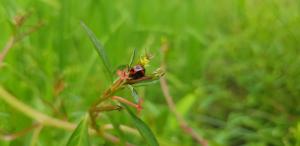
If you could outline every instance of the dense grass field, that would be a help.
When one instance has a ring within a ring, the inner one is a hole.
[[[0,50],[2,55],[11,38],[23,38],[14,42],[0,64],[0,146],[65,146],[72,133],[72,128],[66,129],[53,126],[39,124],[38,120],[41,116],[28,116],[28,110],[19,108],[16,101],[8,102],[4,100],[8,93],[32,109],[48,116],[78,124],[89,108],[110,85],[110,81],[104,70],[104,66],[87,34],[79,22],[84,22],[95,34],[104,46],[113,69],[114,73],[119,65],[128,64],[133,48],[137,49],[140,57],[146,50],[154,55],[145,73],[149,73],[166,63],[165,78],[177,110],[194,132],[203,137],[209,146],[300,146],[300,0],[175,0],[171,1],[163,0],[57,0],[0,0]],[[190,134],[184,132],[174,114],[169,108],[159,82],[148,86],[136,88],[140,96],[144,98],[143,109],[138,115],[150,128],[161,146],[191,146],[200,145]],[[146,145],[145,139],[134,129],[113,129],[111,125],[106,127],[106,132],[120,139],[122,143],[117,143],[102,136],[90,136],[90,145],[121,145],[126,142],[139,146]],[[104,112],[98,120],[98,125],[117,124],[134,128],[135,126],[126,110],[118,111]],[[133,100],[129,90],[124,90],[117,95]],[[161,48],[168,43],[168,51],[162,53]],[[136,114],[135,109],[131,109]]]

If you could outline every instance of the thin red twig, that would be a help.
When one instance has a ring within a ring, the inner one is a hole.
[[[15,44],[23,39],[27,36],[39,29],[43,24],[41,21],[35,25],[31,27],[25,32],[20,34],[16,34],[12,35],[8,41],[7,42],[5,46],[0,54],[0,68],[1,68],[3,64],[2,64],[5,57],[9,51]],[[24,15],[24,16],[17,17],[15,18],[16,24],[15,23],[16,29],[18,29],[23,25],[25,20],[27,19],[28,15]]]
[[[160,81],[161,88],[167,103],[170,110],[175,116],[180,125],[181,129],[186,133],[190,135],[194,140],[202,146],[208,146],[208,141],[205,139],[191,128],[182,116],[177,112],[175,102],[174,104],[173,98],[170,93],[168,84],[165,78],[166,77],[162,77],[161,76]],[[167,42],[163,43],[161,49],[162,50],[164,57],[163,62],[162,60],[161,68],[164,70],[166,70],[166,65],[165,56],[169,46]]]
[[[1,66],[4,59],[4,58],[8,52],[13,46],[15,41],[15,37],[11,36],[13,37],[10,37],[10,39],[8,41],[0,54],[0,66]]]
[[[15,140],[15,139],[25,135],[31,131],[32,130],[40,126],[40,124],[38,123],[34,123],[34,124],[24,129],[23,129],[20,131],[14,133],[6,134],[2,134],[0,135],[0,139],[3,140],[8,141]]]

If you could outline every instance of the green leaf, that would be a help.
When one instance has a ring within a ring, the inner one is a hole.
[[[88,129],[88,118],[89,118],[87,114],[81,121],[76,128],[72,134],[68,141],[67,146],[90,146],[89,140]]]
[[[81,22],[81,24],[84,29],[88,35],[100,57],[104,65],[106,70],[108,73],[111,80],[112,82],[113,76],[112,78],[113,74],[110,63],[108,59],[107,55],[103,46],[97,38],[95,34],[83,23],[85,22]]]
[[[144,81],[131,85],[134,87],[137,87],[151,85],[159,82],[159,78],[156,78],[158,79]]]
[[[120,117],[121,118],[118,114],[118,116],[110,115],[109,118],[113,126],[113,127],[120,139],[121,140],[119,145],[124,146],[125,144],[125,135],[121,129],[120,126],[119,122],[121,121]]]
[[[135,59],[136,55],[136,49],[134,49],[132,53],[131,58],[129,64],[129,69],[131,67]]]
[[[137,92],[134,88],[133,86],[129,85],[126,86],[131,90],[131,93],[134,99],[135,103],[138,103],[139,99],[138,93]]]
[[[150,128],[140,119],[131,111],[127,105],[123,104],[123,105],[126,109],[130,116],[135,126],[138,130],[139,132],[142,136],[149,146],[159,146],[158,142],[156,138]]]

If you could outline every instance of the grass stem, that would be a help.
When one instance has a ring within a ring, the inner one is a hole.
[[[22,102],[12,95],[1,86],[0,87],[0,98],[12,107],[17,110],[21,112],[27,116],[35,120],[39,123],[44,126],[49,126],[66,130],[71,131],[75,129],[77,124],[66,121],[65,121],[51,117],[40,112],[34,109]],[[108,133],[103,132],[102,136],[106,139],[113,142],[117,142],[121,140],[118,138]],[[135,129],[122,125],[121,124],[121,129],[128,132],[133,134],[137,134],[138,133]],[[95,130],[94,130],[90,128],[89,132],[92,136],[96,134]],[[109,125],[105,125],[102,127],[106,127],[107,130],[108,129],[113,126]],[[99,128],[101,129],[105,129],[105,128]],[[7,139],[5,140],[9,140],[11,139]],[[126,145],[130,145],[132,144],[128,144]]]

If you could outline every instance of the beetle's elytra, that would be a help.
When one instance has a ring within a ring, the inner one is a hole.
[[[132,79],[138,79],[145,76],[145,68],[141,65],[135,65],[134,67],[130,68],[129,73],[129,77]]]

